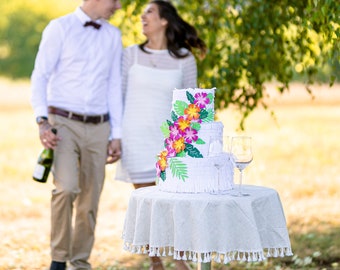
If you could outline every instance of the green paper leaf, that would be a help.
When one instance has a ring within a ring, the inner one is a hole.
[[[199,139],[196,141],[196,144],[201,144],[199,145],[204,144],[206,143],[200,138],[197,138]]]
[[[203,108],[200,112],[200,119],[202,119],[202,120],[206,118],[207,116],[208,118],[208,111],[204,109]]]
[[[214,113],[213,109],[210,109],[206,110],[208,114],[206,115],[208,116],[203,119],[202,118],[202,122],[213,122],[214,120]]]
[[[207,96],[209,99],[209,104],[211,104],[214,98],[214,95],[211,93],[210,92]]]
[[[171,160],[170,158],[169,166],[173,176],[178,178],[185,182],[185,179],[188,178],[187,166],[183,162],[178,159],[174,158],[172,158]]]
[[[163,122],[160,128],[162,132],[164,137],[167,138],[169,137],[170,133],[169,126],[167,122]]]
[[[194,104],[195,98],[194,97],[190,92],[186,91],[186,94],[187,98],[191,104]]]
[[[184,111],[188,106],[188,104],[187,103],[183,101],[178,100],[174,103],[173,107],[175,112],[178,116],[182,116],[184,115]]]
[[[173,110],[171,113],[171,118],[174,122],[177,121],[178,118],[175,112]]]
[[[191,128],[197,130],[197,131],[201,129],[201,124],[196,122],[192,123],[191,124]]]
[[[185,146],[186,146],[184,151],[191,157],[196,158],[203,158],[202,154],[200,152],[197,148],[190,144],[186,143],[185,142]]]
[[[173,124],[170,120],[166,120],[167,123],[169,127],[173,125]]]
[[[160,178],[164,181],[166,180],[166,172],[164,171],[163,170],[160,174]]]
[[[186,155],[185,151],[182,151],[178,153],[175,155],[178,157],[185,157]]]

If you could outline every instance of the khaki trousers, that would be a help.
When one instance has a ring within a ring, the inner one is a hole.
[[[105,165],[107,154],[107,148],[110,129],[109,122],[98,124],[84,123],[68,119],[64,117],[56,115],[49,115],[50,123],[57,128],[58,134],[61,138],[54,153],[54,163],[52,171],[53,172],[55,189],[52,191],[51,208],[51,252],[52,260],[62,262],[70,261],[73,269],[92,269],[88,261],[94,242],[94,236],[99,200],[103,186],[105,175]],[[73,230],[71,224],[74,219]]]

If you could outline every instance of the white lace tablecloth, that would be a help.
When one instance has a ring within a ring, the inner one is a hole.
[[[245,261],[262,261],[268,257],[291,256],[292,252],[283,209],[278,193],[273,189],[257,186],[249,186],[245,185],[243,190],[251,195],[246,197],[234,197],[230,195],[194,194],[185,194],[171,193],[159,191],[157,186],[138,189],[133,191],[129,203],[123,231],[124,249],[134,253],[147,253],[151,256],[172,256],[177,259],[191,260],[195,262],[209,262],[214,259],[216,262],[227,263],[234,260]]]

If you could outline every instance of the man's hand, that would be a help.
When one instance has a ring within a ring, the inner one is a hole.
[[[41,124],[39,124],[39,134],[42,145],[47,149],[55,149],[55,146],[56,148],[58,142],[61,138],[52,132],[52,127],[47,120]]]
[[[121,155],[121,140],[119,139],[114,139],[110,141],[108,145],[108,155],[106,163],[109,164],[111,164],[115,162],[120,159]]]

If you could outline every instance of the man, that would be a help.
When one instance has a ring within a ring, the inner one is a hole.
[[[32,96],[31,101],[39,127],[40,139],[44,147],[54,149],[54,167],[53,172],[55,188],[52,192],[51,205],[51,253],[52,261],[50,270],[66,270],[66,262],[70,261],[71,269],[92,269],[88,261],[94,242],[94,234],[99,200],[105,176],[105,164],[115,162],[120,156],[122,101],[120,68],[122,47],[120,30],[106,22],[121,5],[119,0],[83,0],[82,5],[72,13],[51,21],[44,31],[32,75]],[[75,211],[74,228],[72,229],[73,207]],[[52,127],[57,128],[57,136],[50,131]]]

